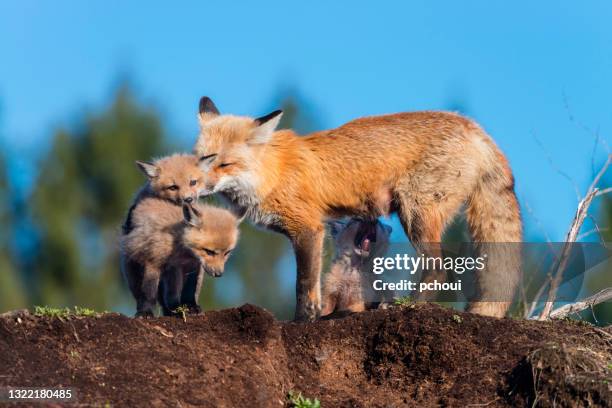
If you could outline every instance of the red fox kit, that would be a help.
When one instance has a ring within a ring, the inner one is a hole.
[[[152,316],[157,300],[162,307],[164,315],[172,315],[174,310],[181,305],[187,306],[192,313],[200,313],[198,299],[205,273],[216,278],[222,275],[225,263],[238,240],[238,219],[228,211],[220,208],[199,204],[178,206],[157,198],[145,198],[133,209],[132,220],[133,229],[128,233],[122,236],[121,243],[122,267],[131,291],[137,302],[137,316]]]
[[[375,275],[372,272],[372,262],[375,257],[384,256],[388,248],[391,231],[391,227],[378,221],[367,221],[356,219],[352,219],[346,222],[336,221],[330,222],[330,227],[335,246],[335,255],[329,272],[325,275],[322,287],[322,316],[337,312],[357,312],[372,308],[376,304],[389,299],[384,299],[376,294],[372,287],[372,282]]]
[[[464,205],[473,240],[477,242],[520,242],[522,238],[520,211],[514,191],[514,180],[507,160],[489,136],[474,122],[457,114],[446,112],[412,112],[360,118],[337,128],[300,137],[290,130],[275,131],[283,112],[277,111],[256,119],[220,114],[211,100],[205,97],[200,100],[199,116],[201,131],[194,149],[206,178],[204,194],[220,193],[256,223],[286,235],[292,241],[297,263],[296,320],[316,319],[320,312],[320,271],[325,219],[358,216],[371,219],[387,213],[397,213],[405,232],[418,252],[427,252],[423,244],[440,242],[446,225]],[[480,299],[508,299],[514,292],[520,276],[519,258],[512,253],[508,260],[489,256],[488,269],[479,274]],[[472,302],[469,311],[494,316],[503,316],[510,302]]]
[[[173,154],[173,155],[161,158],[153,162],[135,161],[139,168],[145,175],[149,181],[145,185],[138,193],[129,211],[122,228],[124,234],[129,233],[132,227],[132,212],[135,207],[142,200],[148,197],[153,197],[165,200],[180,206],[183,203],[191,203],[197,200],[200,190],[204,187],[202,171],[198,167],[198,161],[196,156],[185,154]]]

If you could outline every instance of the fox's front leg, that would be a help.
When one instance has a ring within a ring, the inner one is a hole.
[[[319,317],[321,312],[320,299],[320,282],[321,264],[324,235],[324,229],[322,225],[320,228],[305,228],[294,234],[291,238],[295,253],[297,266],[296,301],[295,321],[312,321]]]
[[[164,272],[162,279],[164,284],[163,286],[164,290],[161,294],[162,298],[160,302],[162,305],[164,316],[170,316],[177,315],[176,309],[181,305],[181,295],[183,288],[184,280],[182,268],[174,267],[172,268],[167,268]]]
[[[181,296],[181,304],[186,305],[189,309],[190,313],[194,314],[198,314],[202,311],[198,302],[204,277],[204,270],[202,266],[199,266],[197,270],[190,273],[186,276]]]

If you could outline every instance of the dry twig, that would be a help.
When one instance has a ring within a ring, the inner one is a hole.
[[[599,292],[580,301],[570,304],[565,305],[554,310],[550,313],[549,318],[553,319],[557,319],[564,318],[568,316],[582,311],[595,305],[608,301],[612,299],[612,288],[607,288]]]
[[[585,196],[580,200],[576,214],[570,226],[570,228],[566,236],[564,245],[556,268],[556,272],[552,279],[547,299],[543,309],[539,316],[539,320],[545,320],[549,318],[555,301],[558,289],[563,277],[563,274],[569,258],[571,247],[576,241],[581,228],[588,213],[588,210],[593,200],[597,195],[599,191],[597,188],[598,183],[606,172],[612,161],[612,154],[609,154],[607,159],[589,187]]]

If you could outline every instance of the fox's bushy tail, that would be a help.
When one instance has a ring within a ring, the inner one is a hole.
[[[511,304],[521,278],[521,255],[522,227],[520,209],[514,190],[514,179],[506,159],[493,143],[488,140],[483,141],[489,159],[483,162],[483,173],[467,203],[466,216],[472,237],[481,256],[486,254],[485,269],[479,272],[477,278],[479,295],[478,302],[469,303],[468,311],[485,315],[501,317],[506,313]]]

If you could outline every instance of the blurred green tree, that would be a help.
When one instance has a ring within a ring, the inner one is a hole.
[[[0,152],[0,310],[11,309],[25,307],[27,304],[27,299],[22,282],[18,273],[10,246],[13,233],[14,219],[12,208],[12,194],[8,174],[8,165],[4,154]]]

